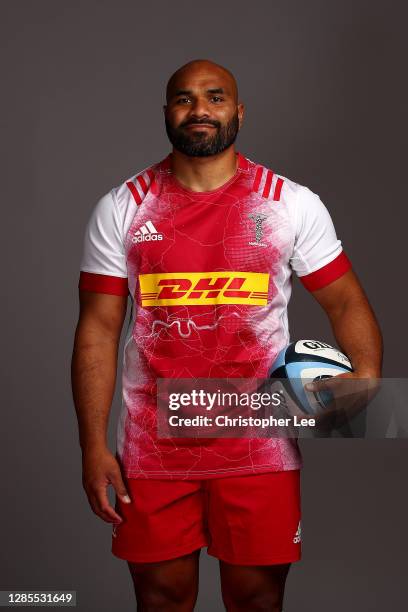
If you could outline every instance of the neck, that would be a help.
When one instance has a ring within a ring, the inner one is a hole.
[[[191,190],[199,192],[215,190],[223,185],[233,177],[237,170],[238,164],[238,157],[232,144],[228,149],[219,154],[206,157],[194,157],[188,156],[173,149],[171,156],[171,169],[173,174],[181,184]]]

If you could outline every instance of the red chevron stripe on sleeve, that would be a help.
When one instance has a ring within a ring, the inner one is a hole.
[[[258,191],[260,184],[263,172],[263,168],[262,167],[258,167],[255,177],[253,185],[253,189],[256,193]]]
[[[268,170],[267,173],[264,187],[262,195],[264,198],[268,198],[270,193],[272,183],[273,175],[274,173],[270,170]]]
[[[132,194],[133,197],[137,205],[140,205],[142,201],[142,200],[137,189],[135,185],[132,181],[127,181],[126,184]]]
[[[279,177],[276,182],[273,198],[274,201],[279,201],[280,199],[281,192],[283,183],[284,182],[282,178]]]

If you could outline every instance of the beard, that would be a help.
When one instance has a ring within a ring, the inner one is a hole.
[[[215,155],[221,153],[235,142],[239,129],[239,122],[238,113],[237,112],[227,124],[223,125],[220,122],[212,120],[202,120],[201,123],[212,125],[217,128],[216,133],[211,135],[204,131],[191,133],[182,129],[190,124],[199,124],[200,121],[191,120],[182,124],[176,128],[171,126],[168,120],[165,118],[166,131],[169,139],[174,148],[185,155],[195,157],[205,157]]]

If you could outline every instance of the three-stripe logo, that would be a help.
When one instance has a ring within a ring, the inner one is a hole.
[[[299,521],[298,526],[298,527],[295,535],[293,539],[293,543],[297,544],[301,542],[301,524]]]
[[[157,231],[153,223],[149,220],[144,224],[135,232],[131,242],[138,243],[148,241],[157,241],[163,239],[163,235]]]

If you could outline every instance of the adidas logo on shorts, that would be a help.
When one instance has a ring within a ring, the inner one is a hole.
[[[293,539],[293,543],[297,544],[301,542],[301,523],[299,522],[297,530],[295,535]]]
[[[151,221],[148,221],[140,227],[134,234],[133,239],[132,237],[132,242],[137,243],[148,241],[155,241],[163,239],[163,234],[159,233]]]

